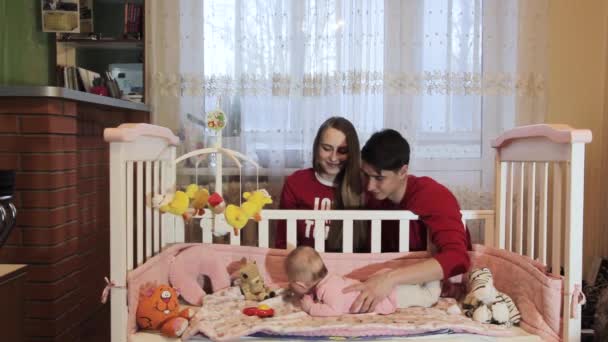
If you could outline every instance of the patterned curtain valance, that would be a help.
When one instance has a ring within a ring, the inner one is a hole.
[[[320,96],[346,94],[381,94],[385,92],[391,95],[405,94],[410,95],[513,95],[536,98],[543,95],[545,88],[545,80],[542,74],[534,73],[490,73],[456,72],[435,70],[415,73],[389,73],[353,71],[343,72],[307,74],[301,77],[284,74],[275,74],[267,77],[247,73],[236,78],[230,76],[194,74],[155,73],[153,81],[164,95],[183,96],[214,96],[226,94],[288,96]]]

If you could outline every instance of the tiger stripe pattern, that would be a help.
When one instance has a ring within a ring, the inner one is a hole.
[[[509,317],[508,321],[512,324],[518,324],[521,320],[521,314],[511,297],[501,292],[498,292],[496,299],[497,299],[494,303],[494,304],[499,303],[503,303],[507,306],[509,313]]]
[[[511,297],[497,290],[494,286],[492,273],[489,268],[480,268],[472,270],[469,274],[469,292],[462,304],[466,315],[484,323],[503,324],[509,326],[513,324],[518,324],[521,320],[521,313],[520,313]],[[485,305],[486,309],[482,308]]]
[[[480,301],[481,301],[485,304],[489,304],[495,300],[497,293],[493,283],[493,277],[489,268],[482,268],[478,269],[475,269],[470,273],[469,278],[469,292]]]

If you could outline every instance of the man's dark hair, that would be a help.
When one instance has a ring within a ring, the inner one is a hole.
[[[410,157],[410,147],[406,139],[398,132],[392,129],[384,129],[372,135],[362,148],[361,155],[362,160],[373,167],[379,174],[382,170],[397,171],[404,165],[408,165]]]

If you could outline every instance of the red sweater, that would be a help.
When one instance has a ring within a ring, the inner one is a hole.
[[[470,235],[462,223],[459,204],[453,194],[445,187],[429,177],[419,177],[408,175],[406,192],[400,203],[396,204],[387,199],[379,201],[368,194],[367,207],[371,209],[408,210],[419,216],[419,220],[410,222],[410,251],[426,250],[427,246],[426,233],[427,228],[431,230],[431,240],[437,248],[437,252],[434,256],[441,266],[446,279],[452,276],[466,272],[469,268],[470,262],[467,250],[471,249]],[[387,221],[382,224],[382,252],[393,252],[398,251],[399,232],[397,221]]]
[[[313,169],[308,169],[298,170],[286,178],[282,191],[279,209],[331,210],[334,195],[334,188],[330,185],[321,183],[317,178]],[[305,245],[314,247],[314,220],[297,220],[297,241],[298,245]],[[275,248],[285,248],[286,244],[286,221],[279,221],[277,227],[277,232],[275,240]],[[326,229],[329,228],[329,222],[326,222]]]

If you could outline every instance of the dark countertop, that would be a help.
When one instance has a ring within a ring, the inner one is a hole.
[[[115,107],[132,110],[143,111],[149,112],[150,110],[149,106],[145,104],[107,97],[61,87],[47,86],[0,86],[0,97],[42,97],[57,98],[76,101]]]

